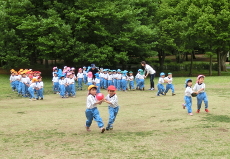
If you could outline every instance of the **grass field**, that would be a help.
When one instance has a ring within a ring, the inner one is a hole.
[[[120,110],[114,125],[114,130],[101,134],[95,121],[91,127],[92,132],[86,132],[84,127],[85,123],[86,91],[78,91],[76,98],[63,99],[56,95],[51,93],[51,79],[45,78],[45,97],[43,101],[30,101],[26,98],[20,98],[10,90],[8,76],[4,75],[0,75],[0,83],[1,87],[0,94],[0,158],[21,159],[27,158],[36,159],[44,158],[49,159],[104,158],[102,159],[117,158],[168,158],[178,159],[182,158],[201,159],[226,159],[230,158],[230,116],[229,98],[230,92],[229,86],[230,82],[229,77],[205,77],[206,89],[209,100],[209,107],[210,113],[205,113],[203,103],[201,113],[196,114],[196,98],[193,98],[193,110],[194,116],[189,116],[186,111],[182,107],[184,92],[184,82],[186,78],[178,77],[174,78],[174,83],[176,90],[176,96],[171,96],[169,92],[166,96],[156,97],[156,91],[141,91],[116,92],[119,98]],[[104,103],[98,106],[102,119],[107,125],[108,117],[107,105]],[[149,86],[149,80],[145,80],[146,88]],[[156,84],[159,79],[155,79]],[[106,90],[101,92],[106,94]]]

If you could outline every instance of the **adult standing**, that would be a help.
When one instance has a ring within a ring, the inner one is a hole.
[[[100,71],[96,68],[95,64],[91,64],[91,67],[88,72],[92,72],[93,76],[93,79],[95,79],[95,74],[99,72]]]
[[[156,75],[153,75],[157,72],[149,65],[145,63],[147,62],[143,61],[142,60],[141,65],[145,68],[144,72],[145,78],[149,77],[147,76],[150,75],[150,89],[148,90],[154,90],[154,76]]]

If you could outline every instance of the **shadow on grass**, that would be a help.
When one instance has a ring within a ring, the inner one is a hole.
[[[230,117],[226,115],[212,115],[210,114],[205,117],[203,118],[207,121],[212,122],[221,122],[230,123]]]

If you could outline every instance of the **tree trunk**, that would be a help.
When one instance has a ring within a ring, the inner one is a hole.
[[[194,52],[193,54],[194,51],[192,51],[191,54],[191,61],[189,73],[189,76],[192,76],[192,72],[193,64],[193,56]]]
[[[48,60],[45,59],[45,68],[48,68]]]
[[[212,76],[212,55],[210,55],[210,61],[209,72],[209,76]]]
[[[163,69],[163,68],[165,57],[165,52],[161,49],[159,50],[158,51],[158,55],[160,67],[160,73]]]
[[[188,53],[187,52],[185,53],[186,61],[189,61],[188,57]]]
[[[218,67],[218,76],[221,76],[221,71],[220,58],[220,53],[219,49],[217,49],[217,53]]]
[[[228,52],[222,52],[220,55],[220,61],[221,71],[225,71],[226,72],[227,71],[226,66],[226,61]]]

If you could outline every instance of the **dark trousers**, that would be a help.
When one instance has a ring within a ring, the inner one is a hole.
[[[154,74],[150,74],[150,88],[154,88],[154,79],[155,75]]]

